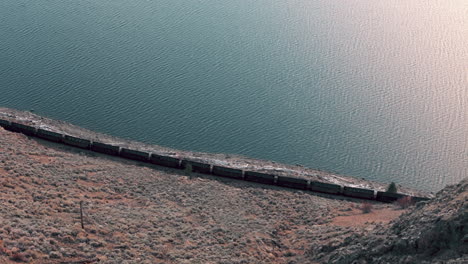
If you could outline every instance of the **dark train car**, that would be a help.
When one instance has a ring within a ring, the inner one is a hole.
[[[120,152],[120,156],[125,158],[140,161],[149,161],[150,153],[146,152],[139,151],[135,150],[128,149],[126,148],[122,148]]]
[[[120,151],[120,147],[98,142],[93,142],[91,145],[90,149],[93,151],[101,153],[110,155],[119,156]]]
[[[59,133],[54,132],[42,129],[38,129],[37,132],[36,136],[43,139],[50,141],[56,142],[58,143],[62,143],[64,135]]]
[[[343,195],[351,197],[364,199],[375,200],[375,195],[374,190],[360,188],[345,186],[343,190]]]
[[[318,182],[312,181],[309,186],[309,190],[316,192],[326,193],[331,194],[342,194],[342,186],[335,184],[326,183],[320,182]]]
[[[85,149],[90,149],[91,143],[91,141],[89,140],[79,138],[67,135],[65,135],[63,139],[63,143],[72,146]]]
[[[212,170],[212,168],[211,164],[204,163],[192,161],[184,160],[183,159],[181,165],[182,169],[186,169],[187,165],[189,164],[192,166],[191,171],[194,172],[202,173],[207,174],[211,174]]]
[[[11,122],[7,120],[0,119],[0,126],[8,130],[10,128],[11,124]]]
[[[248,171],[247,172],[246,170],[244,179],[248,181],[249,181],[266,184],[271,184],[271,185],[275,184],[275,175],[268,174],[264,173]]]
[[[22,133],[29,136],[35,136],[37,132],[37,128],[30,126],[13,122],[11,122],[10,130],[16,132]]]
[[[284,176],[278,176],[277,183],[275,183],[279,186],[297,189],[307,190],[308,186],[308,181],[304,179],[297,178]]]
[[[180,168],[181,160],[177,158],[166,156],[159,155],[155,154],[151,154],[150,159],[150,163],[151,163],[162,166],[174,168]]]
[[[243,171],[239,169],[236,169],[219,166],[213,166],[212,172],[213,174],[218,176],[242,180],[243,178]]]
[[[376,200],[382,202],[390,203],[395,201],[406,196],[406,195],[398,193],[390,193],[386,192],[378,191],[376,196]]]

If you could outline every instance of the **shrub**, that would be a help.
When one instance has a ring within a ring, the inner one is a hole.
[[[17,262],[27,262],[27,261],[26,257],[22,254],[18,252],[11,254],[10,260]]]
[[[391,193],[396,193],[397,191],[397,187],[395,183],[393,182],[391,182],[388,187],[386,192]]]
[[[2,240],[0,240],[0,255],[6,254],[5,255],[9,252],[8,251],[5,247]]]
[[[396,204],[402,208],[403,209],[407,208],[413,204],[414,203],[411,197],[409,196],[405,196],[401,198],[399,198],[396,202]]]
[[[373,207],[373,205],[372,204],[367,202],[363,202],[361,205],[360,209],[361,209],[364,214],[369,213],[372,211]]]

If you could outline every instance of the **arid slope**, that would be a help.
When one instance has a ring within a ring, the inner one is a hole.
[[[363,201],[344,200],[276,187],[187,173],[111,157],[30,138],[0,129],[0,263],[11,263],[18,261],[38,263],[321,263],[326,253],[311,254],[311,249],[323,245],[339,245],[357,235],[385,229],[391,221],[404,212],[394,205],[374,203],[373,213],[364,214],[358,209]],[[84,206],[84,230],[80,223],[80,200]]]
[[[405,263],[409,264],[420,263],[443,263],[464,264],[468,263],[468,178],[456,185],[449,186],[437,193],[436,198],[430,201],[417,204],[415,208],[402,215],[391,223],[390,228],[375,230],[366,234],[358,233],[340,244],[328,245],[317,245],[309,252],[312,259],[320,260],[321,262],[342,264],[349,263]],[[317,253],[323,254],[317,259]]]

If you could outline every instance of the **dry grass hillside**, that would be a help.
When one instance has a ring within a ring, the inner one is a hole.
[[[392,204],[374,203],[372,212],[364,215],[359,208],[362,202],[357,200],[345,200],[277,187],[187,173],[111,157],[30,138],[0,129],[0,263],[26,262],[31,263],[250,263],[319,263],[324,262],[330,250],[359,235],[364,236],[378,230],[387,230],[390,221],[397,218],[405,211]],[[84,204],[84,230],[80,223],[80,201]],[[329,247],[319,251],[312,250],[323,246]]]

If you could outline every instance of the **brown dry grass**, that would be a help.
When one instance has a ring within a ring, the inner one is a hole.
[[[352,232],[363,232],[374,225],[358,219],[354,208],[349,211],[343,209],[357,207],[360,202],[330,199],[307,193],[245,182],[199,175],[191,179],[183,172],[96,154],[29,138],[23,135],[5,131],[0,128],[0,217],[1,263],[13,263],[12,256],[18,252],[31,263],[57,263],[100,259],[99,263],[312,263],[305,255],[311,245],[325,243],[333,239],[342,240]],[[378,205],[376,210],[365,216],[386,223],[397,215],[390,213],[392,205]],[[79,214],[79,201],[85,201],[85,230],[81,230]]]
[[[359,209],[355,209],[349,212],[349,215],[339,216],[333,219],[332,224],[345,227],[365,226],[371,223],[388,223],[393,220],[397,218],[406,211],[402,210],[397,210],[394,208],[382,208],[380,209],[375,209],[368,213],[364,213]]]

